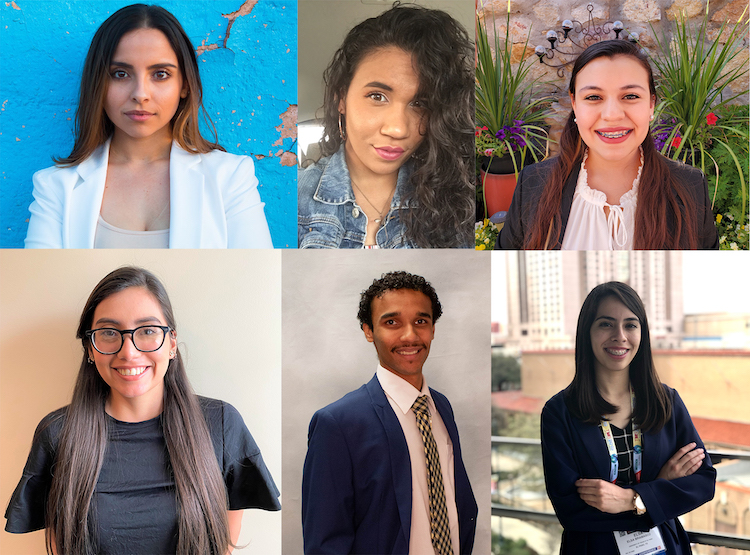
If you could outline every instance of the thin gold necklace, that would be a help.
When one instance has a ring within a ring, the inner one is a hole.
[[[380,210],[372,203],[358,185],[351,178],[351,183],[362,196],[371,206],[378,214],[380,218],[375,219],[375,222],[382,225],[383,214],[386,209],[390,205],[390,201],[395,191],[396,186],[394,183],[393,189],[389,195],[382,209]]]

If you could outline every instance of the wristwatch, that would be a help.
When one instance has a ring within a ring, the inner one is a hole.
[[[634,493],[634,497],[633,502],[634,502],[635,512],[638,516],[642,515],[646,513],[646,507],[641,497],[638,493]]]

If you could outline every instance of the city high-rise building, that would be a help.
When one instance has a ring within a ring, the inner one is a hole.
[[[680,251],[621,251],[549,252],[519,251],[506,254],[508,293],[508,336],[505,346],[525,350],[567,349],[574,348],[577,321],[580,308],[586,296],[596,285],[608,281],[622,281],[634,288],[643,299],[649,320],[652,344],[655,348],[678,348],[683,319],[682,286],[682,256]]]

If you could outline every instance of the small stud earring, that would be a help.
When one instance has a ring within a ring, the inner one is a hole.
[[[577,123],[577,118],[574,117],[574,123]]]
[[[90,356],[88,358],[88,363],[93,364],[94,362]]]
[[[654,119],[654,114],[651,114],[650,117],[650,121],[653,121]]]
[[[175,356],[175,351],[170,351],[169,355],[172,360]]]
[[[344,114],[339,113],[338,124],[341,140],[346,143],[346,135],[344,130],[344,126],[342,124],[342,115]]]

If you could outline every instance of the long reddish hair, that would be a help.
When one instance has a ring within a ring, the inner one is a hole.
[[[641,145],[644,159],[638,191],[638,200],[635,214],[634,249],[666,249],[697,248],[698,243],[694,217],[696,206],[691,196],[682,184],[676,180],[668,166],[667,159],[656,151],[652,137],[649,132]],[[524,249],[544,249],[554,247],[561,239],[561,217],[560,210],[563,189],[574,168],[582,163],[586,146],[581,138],[572,111],[566,122],[560,141],[560,151],[541,196],[536,212],[524,241]],[[612,58],[619,55],[631,56],[647,70],[650,93],[655,98],[656,90],[652,70],[647,57],[636,45],[626,40],[609,40],[592,44],[577,58],[572,71],[569,87],[570,94],[575,95],[576,75],[591,61],[600,57]],[[673,215],[675,224],[673,229],[668,228],[669,215]],[[685,241],[681,243],[680,238],[684,235]]]

